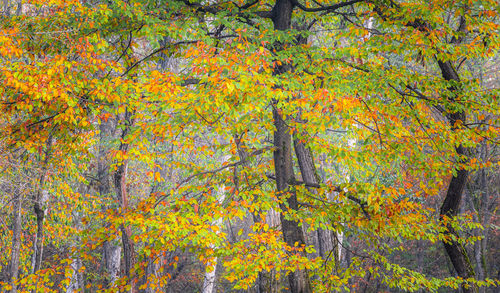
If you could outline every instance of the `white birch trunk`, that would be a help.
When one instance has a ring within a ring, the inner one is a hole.
[[[76,257],[72,259],[71,268],[73,272],[70,283],[66,289],[66,293],[71,293],[78,292],[78,291],[82,286],[78,270],[81,266],[81,260],[77,257]]]
[[[205,274],[203,286],[202,291],[204,293],[215,293],[216,278],[218,259],[216,256],[214,259],[207,264]],[[220,185],[217,194],[219,203],[222,204],[225,198],[225,191],[224,193],[225,185]],[[220,231],[222,227],[223,221],[222,223],[222,218],[218,218],[213,224],[218,226]],[[210,244],[211,248],[216,248],[215,244]]]
[[[114,283],[115,283],[119,276],[120,269],[121,249],[122,249],[120,245],[114,245],[107,241],[104,246],[105,264],[107,273],[108,273],[109,286],[112,287]]]

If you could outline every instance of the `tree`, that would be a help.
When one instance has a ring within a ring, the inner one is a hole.
[[[326,292],[346,290],[393,289],[411,291],[461,287],[465,292],[499,283],[484,274],[476,278],[465,248],[480,239],[466,234],[481,229],[471,215],[460,213],[460,202],[470,173],[494,168],[495,158],[488,155],[477,161],[473,150],[482,144],[493,147],[497,142],[498,128],[497,89],[487,88],[461,65],[494,58],[499,45],[497,11],[493,0],[480,3],[354,1],[338,2],[284,0],[240,2],[209,1],[116,1],[101,3],[72,1],[30,2],[19,16],[5,15],[1,30],[2,130],[6,139],[3,151],[26,159],[40,170],[34,200],[38,221],[29,220],[25,234],[34,224],[40,230],[34,240],[49,236],[45,242],[34,241],[26,252],[35,255],[34,272],[21,271],[17,281],[7,286],[21,290],[68,290],[75,271],[79,270],[89,290],[121,291],[170,290],[178,283],[200,291],[207,267],[218,261],[220,269],[207,282],[233,289],[269,290],[273,286],[296,292]],[[433,246],[442,240],[458,277],[427,271],[401,261],[416,241]],[[334,241],[351,255],[342,263],[334,251],[325,252],[321,242],[311,240],[311,233],[346,236]],[[43,189],[49,190],[53,207],[76,204],[71,216],[40,206]],[[176,68],[161,66],[169,56],[178,59]],[[75,236],[67,242],[53,238],[58,232]],[[439,213],[431,205],[445,196]],[[72,265],[76,255],[83,261],[79,269]],[[108,276],[97,275],[99,267],[106,267]],[[41,253],[43,242],[51,252]],[[269,220],[279,213],[278,224]]]

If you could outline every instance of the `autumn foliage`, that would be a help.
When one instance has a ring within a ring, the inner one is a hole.
[[[484,292],[498,288],[498,216],[498,93],[499,10],[497,1],[348,1],[344,2],[279,0],[273,1],[120,1],[29,0],[16,2],[6,0],[0,23],[0,191],[0,248],[0,292],[204,292],[242,290],[253,292],[341,292],[461,291]]]

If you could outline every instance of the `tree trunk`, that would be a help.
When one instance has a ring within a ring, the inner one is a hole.
[[[440,217],[442,221],[444,216],[452,218],[458,215],[464,189],[469,173],[466,169],[460,168],[452,178],[449,184],[445,199],[440,210]],[[445,249],[458,275],[462,278],[466,279],[474,276],[474,270],[471,264],[465,249],[459,242],[451,241],[443,241]],[[438,60],[438,64],[441,70],[442,75],[445,80],[450,81],[461,82],[458,75],[450,61],[442,62]],[[466,122],[466,114],[462,111],[448,113],[447,117],[451,126],[452,130],[455,130],[459,124],[461,125]],[[466,154],[466,150],[461,144],[455,149],[460,161]],[[477,288],[473,285],[467,286],[463,283],[462,288],[465,293],[477,292]],[[444,224],[447,229],[447,234],[459,237],[458,232],[454,230],[450,224]],[[451,99],[453,101],[459,90],[455,85],[449,88],[453,95]]]
[[[303,182],[310,184],[319,184],[321,180],[318,176],[313,157],[311,151],[301,140],[301,139],[296,136],[294,138],[294,146],[295,152],[298,162],[302,177]],[[338,263],[338,253],[335,251],[334,253],[334,248],[338,248],[338,245],[334,246],[332,234],[331,230],[325,230],[320,228],[317,231],[319,254],[323,259],[327,259],[331,252],[336,263]],[[310,192],[314,192],[312,189]]]
[[[20,191],[18,187],[16,186],[13,191],[13,198],[14,206],[13,213],[12,232],[13,234],[11,250],[11,255],[9,269],[9,283],[12,288],[10,292],[13,293],[17,292],[17,288],[16,283],[18,277],[19,269],[20,256],[21,232],[21,219],[22,196]]]
[[[218,259],[216,256],[213,260],[207,263],[204,281],[202,291],[202,293],[212,293],[216,292],[216,279]],[[218,186],[216,193],[219,204],[223,203],[226,197],[225,190],[225,185],[222,184]],[[217,218],[212,224],[218,226],[218,231],[222,231],[223,223],[222,218]],[[225,156],[221,159],[223,164],[227,163],[231,156]],[[214,244],[209,244],[212,249],[218,248]],[[219,232],[216,233],[219,234]]]
[[[105,122],[103,120],[100,125],[100,138],[97,168],[97,180],[98,178],[97,190],[101,196],[106,196],[110,194],[111,189],[109,165],[107,156],[108,152],[108,148],[105,146],[107,139],[113,136],[113,128],[111,124],[111,119]],[[106,240],[103,244],[103,257],[104,267],[108,276],[105,281],[105,287],[112,286],[118,278],[120,270],[121,247],[113,242],[115,241]],[[106,210],[105,205],[101,209]],[[109,223],[104,225],[109,227]]]
[[[291,135],[288,127],[285,122],[280,110],[276,108],[276,103],[273,104],[273,113],[274,125],[276,129],[274,133],[274,160],[277,190],[281,195],[287,193],[287,204],[281,203],[280,207],[282,211],[280,216],[284,241],[293,248],[296,242],[300,246],[305,245],[305,241],[303,232],[297,221],[289,220],[285,218],[285,213],[287,209],[298,210],[298,203],[296,193],[290,188],[289,184],[296,181],[293,169],[293,163],[291,149]],[[277,0],[272,10],[272,20],[274,25],[274,29],[281,31],[289,30],[291,27],[291,22],[294,5],[291,0]],[[307,293],[312,291],[307,270],[299,270],[288,275],[290,290],[293,293]],[[289,70],[290,66],[286,64],[275,67],[274,74],[279,75]],[[280,50],[281,44],[276,42],[277,50]]]
[[[45,206],[46,194],[44,190],[44,184],[45,184],[48,166],[48,162],[51,154],[52,142],[52,136],[50,135],[47,140],[46,145],[45,157],[42,166],[39,182],[34,200],[34,210],[36,217],[37,226],[37,230],[34,241],[33,246],[33,252],[31,260],[31,273],[34,274],[40,269],[42,260],[43,250],[43,238],[44,234],[43,225],[45,213]]]
[[[126,212],[128,208],[128,196],[126,182],[128,160],[123,160],[117,168],[114,174],[114,185],[116,196],[120,203],[121,204],[122,212]],[[134,245],[131,237],[132,233],[130,227],[123,223],[120,227],[122,237],[123,253],[125,268],[125,274],[128,278],[128,281],[131,282],[131,273],[134,263]],[[131,129],[132,123],[132,113],[127,110],[124,117],[125,127],[120,137],[121,143],[119,149],[119,151],[126,155],[130,145],[125,141]],[[135,284],[132,284],[132,292],[137,292]]]
[[[77,292],[83,287],[81,275],[80,277],[79,269],[81,268],[81,259],[77,256],[75,256],[72,261],[71,266],[73,272],[70,283],[66,289],[66,293],[72,293]]]
[[[37,230],[34,241],[33,248],[34,249],[31,261],[32,261],[32,265],[31,272],[33,274],[39,270],[41,266],[42,257],[43,249],[43,225],[45,213],[45,210],[43,206],[40,202],[36,201],[34,205],[34,211],[36,216]]]
[[[217,261],[218,263],[217,256],[213,261],[208,263],[206,269],[203,286],[202,291],[202,293],[214,293],[215,291],[216,277]]]
[[[104,262],[105,267],[108,277],[106,281],[106,285],[110,287],[114,285],[117,280],[119,276],[120,270],[121,246],[111,243],[111,241],[106,241],[103,246]]]
[[[285,213],[287,209],[298,210],[298,202],[296,194],[292,188],[288,184],[295,181],[295,176],[293,170],[293,165],[291,149],[291,136],[288,127],[281,116],[278,109],[273,109],[274,122],[276,129],[274,136],[274,160],[276,177],[277,189],[280,195],[288,192],[286,202],[288,204],[281,203],[280,207],[282,211],[280,217],[284,239],[287,244],[293,248],[296,242],[299,246],[306,245],[303,232],[297,221],[285,219]],[[300,270],[292,273],[288,276],[289,280],[290,289],[292,293],[299,292],[311,292],[311,288],[307,270]]]
[[[249,161],[247,161],[248,157],[248,153],[246,150],[245,144],[242,139],[243,135],[240,138],[237,134],[233,136],[237,148],[239,159],[242,163],[242,167],[245,168],[250,166]],[[259,271],[255,286],[257,293],[263,293],[267,291],[264,283],[265,279],[265,272]],[[234,170],[234,182],[236,190],[239,190],[239,176],[240,176],[239,172],[239,168],[237,165]],[[259,216],[252,212],[252,218],[254,223],[257,223],[261,221]]]
[[[487,180],[486,170],[482,169],[479,175],[479,185],[480,195],[478,201],[477,215],[481,224],[485,228],[484,232],[478,229],[478,237],[482,234],[483,238],[476,243],[476,259],[478,271],[478,276],[480,280],[484,280],[488,275],[486,256],[487,246],[489,239],[490,225],[491,217],[489,208],[490,204],[490,192]],[[484,161],[489,157],[487,143],[483,142],[480,151],[480,156]],[[481,287],[480,292],[486,292],[486,288]],[[494,183],[492,186],[496,186]]]
[[[150,258],[148,261],[148,263],[146,269],[145,278],[144,278],[146,283],[148,279],[151,276],[157,276],[158,269],[158,265],[155,263],[154,259]],[[146,293],[153,293],[157,292],[156,290],[148,286],[143,292]]]

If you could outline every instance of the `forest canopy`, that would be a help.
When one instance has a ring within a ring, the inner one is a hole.
[[[500,286],[499,171],[500,6],[496,0],[390,0],[355,0],[340,2],[325,0],[106,0],[4,0],[1,5],[0,30],[0,292],[294,292],[496,292]]]

